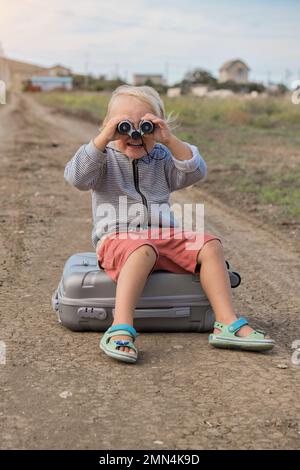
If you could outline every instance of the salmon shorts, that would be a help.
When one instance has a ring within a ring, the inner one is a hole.
[[[128,257],[138,248],[144,245],[150,245],[156,253],[156,260],[148,277],[156,270],[165,270],[170,272],[179,274],[186,273],[196,273],[200,271],[200,267],[197,261],[198,254],[204,244],[211,240],[218,240],[222,243],[220,238],[208,233],[202,233],[194,231],[183,231],[182,228],[164,228],[158,227],[155,229],[148,227],[148,229],[138,230],[134,230],[126,232],[114,232],[105,236],[105,238],[98,241],[96,251],[99,268],[104,270],[113,281],[117,282],[121,270]]]

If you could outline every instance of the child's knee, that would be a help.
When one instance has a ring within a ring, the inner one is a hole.
[[[224,253],[222,243],[218,240],[210,240],[204,244],[198,255],[198,259],[202,260],[204,256],[220,256],[224,257]]]

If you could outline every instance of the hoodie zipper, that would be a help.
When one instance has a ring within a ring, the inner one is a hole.
[[[132,162],[133,168],[133,172],[135,188],[137,192],[141,195],[143,203],[143,205],[146,209],[146,214],[148,214],[148,209],[147,200],[143,193],[140,191],[139,184],[138,162],[138,159],[134,159]],[[145,221],[145,216],[144,219]]]

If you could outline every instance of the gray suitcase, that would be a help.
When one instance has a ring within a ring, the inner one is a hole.
[[[145,286],[134,313],[134,326],[139,331],[187,331],[202,332],[211,330],[214,322],[214,313],[200,285],[199,274],[176,274],[161,270],[153,272],[147,280]],[[57,288],[52,295],[52,306],[57,315],[59,321],[64,326],[74,331],[104,331],[113,323],[116,289],[116,284],[98,264],[96,253],[87,252],[75,254],[69,257],[65,264],[62,277]],[[240,284],[241,279],[238,273],[233,272],[226,261],[232,289]]]

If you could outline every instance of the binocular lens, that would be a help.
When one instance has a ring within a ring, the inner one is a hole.
[[[154,130],[154,124],[150,121],[141,121],[139,129],[139,131],[135,130],[130,121],[126,120],[119,122],[117,129],[120,134],[124,135],[128,134],[129,135],[134,139],[138,139],[144,134],[149,134],[153,132]]]
[[[129,130],[130,132],[131,127],[130,123],[126,122],[127,121],[123,121],[118,124],[118,132],[121,134],[128,134]]]
[[[154,126],[152,122],[150,121],[145,121],[141,124],[140,129],[144,134],[149,134],[153,132],[154,128]]]

